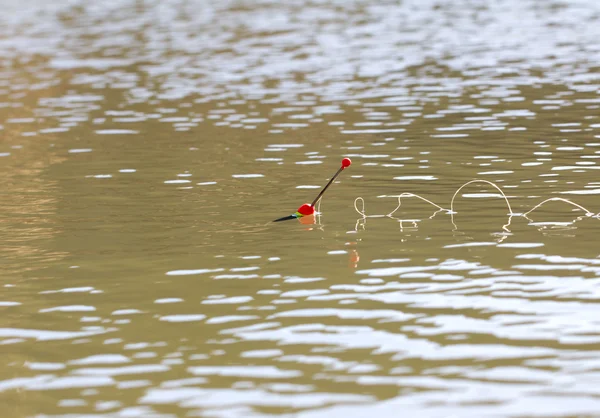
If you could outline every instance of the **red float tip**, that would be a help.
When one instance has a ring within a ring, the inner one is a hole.
[[[351,159],[349,158],[343,158],[342,163],[341,161],[341,166],[343,169],[349,167],[351,164]]]

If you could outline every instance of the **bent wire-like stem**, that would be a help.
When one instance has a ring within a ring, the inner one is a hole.
[[[365,206],[364,199],[361,197],[357,197],[354,202],[354,207],[357,213],[361,215],[364,218],[368,217],[367,216],[365,212]],[[358,209],[357,203],[360,201],[361,202],[362,210]]]
[[[511,207],[507,197],[503,191],[495,184],[487,180],[479,179],[474,179],[464,184],[456,190],[451,200],[450,207],[451,205],[451,221],[456,231],[458,227],[454,221],[454,214],[458,212],[454,212],[454,202],[457,196],[463,188],[471,184],[476,183],[484,183],[489,185],[495,188],[502,196],[507,206],[509,211],[508,218],[508,222],[502,226],[502,229],[507,232],[511,232],[508,227],[510,226],[513,216],[515,215]]]
[[[439,209],[436,213],[440,211],[448,211],[448,210],[438,205],[427,199],[415,194],[407,192],[403,193],[398,196],[398,204],[396,208],[391,212],[386,215],[390,217],[401,207],[402,202],[401,201],[402,197],[415,197],[432,205],[438,208]]]
[[[553,197],[548,199],[547,199],[537,205],[527,212],[524,213],[523,216],[526,217],[532,212],[540,207],[546,203],[552,201],[561,201],[567,203],[580,209],[586,212],[585,214],[588,216],[594,216],[594,213],[590,211],[584,207],[578,204],[567,199],[562,198],[558,197]]]
[[[384,215],[366,215],[364,199],[361,197],[357,197],[354,202],[354,207],[357,213],[364,218],[371,217],[393,217],[393,214],[401,207],[402,203],[401,199],[404,197],[415,197],[430,204],[438,209],[432,217],[441,211],[449,212],[449,210],[444,208],[425,198],[421,196],[411,193],[405,192],[398,196],[398,204],[396,208],[388,214]],[[359,209],[359,201],[362,208],[363,209]]]
[[[458,213],[454,209],[454,203],[461,190],[467,186],[474,183],[484,183],[496,189],[504,200],[508,209],[508,222],[501,228],[508,233],[512,232],[508,228],[511,224],[513,216],[522,216],[531,221],[528,215],[548,202],[553,201],[560,201],[571,205],[579,209],[584,211],[586,216],[595,218],[600,220],[600,212],[595,214],[584,207],[567,199],[557,197],[549,198],[538,204],[530,210],[522,214],[518,214],[513,211],[508,198],[502,190],[497,185],[490,181],[481,179],[474,179],[460,186],[455,192],[450,203],[450,209],[446,209],[423,197],[412,193],[406,192],[398,195],[398,204],[394,210],[385,215],[367,215],[365,211],[365,200],[361,197],[357,197],[354,202],[354,207],[356,211],[361,217],[357,222],[355,230],[358,230],[359,223],[363,220],[362,228],[365,229],[365,223],[367,218],[377,218],[388,217],[394,219],[399,219],[393,216],[400,208],[402,204],[402,198],[415,197],[439,209],[429,218],[431,219],[441,211],[445,211],[451,215],[451,221],[455,229],[458,230],[458,227],[454,221],[454,214]]]
[[[508,199],[502,190],[495,184],[487,180],[479,179],[474,179],[464,184],[456,190],[451,200],[451,206],[450,210],[455,213],[454,208],[454,202],[456,197],[463,188],[473,183],[480,182],[485,183],[495,188],[501,194],[504,199],[509,211],[509,215],[512,216],[514,215]]]

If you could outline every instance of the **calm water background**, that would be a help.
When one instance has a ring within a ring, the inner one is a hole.
[[[510,216],[497,190],[483,182],[466,186],[456,197],[453,216],[415,198],[406,198],[392,217],[363,217],[354,210],[354,198],[363,197],[367,216],[391,213],[401,192],[417,193],[446,209],[460,185],[476,177],[496,183],[508,197],[514,212],[521,215],[549,197],[570,199],[597,215],[600,211],[600,3],[594,0],[408,1],[155,1],[49,2],[3,0],[0,21],[0,410],[1,417],[261,417],[470,416],[600,416],[600,220],[562,201],[549,202],[527,216]],[[328,191],[320,215],[313,223],[269,223],[313,198],[346,155],[355,162]]]

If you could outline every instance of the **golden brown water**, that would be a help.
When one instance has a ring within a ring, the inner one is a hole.
[[[472,2],[268,1],[147,1],[75,2],[53,5],[30,0],[6,3],[0,22],[0,287],[0,417],[360,417],[371,416],[459,417],[600,416],[600,245],[600,181],[597,162],[600,157],[600,4],[593,0]],[[320,215],[313,224],[271,221],[312,200],[346,155],[354,161],[325,195]],[[459,190],[450,214],[415,198],[403,198],[401,207],[389,217],[403,192],[419,194],[447,210],[458,187],[474,178],[495,182],[508,197],[514,217],[496,189],[481,181]],[[547,198],[566,198],[590,211],[590,215],[563,201],[552,201],[522,216]],[[363,197],[367,218],[354,211],[354,199]]]

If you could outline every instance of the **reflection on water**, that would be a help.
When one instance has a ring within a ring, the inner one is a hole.
[[[274,1],[270,2],[176,0],[48,3],[28,0],[19,7],[3,0],[0,21],[0,227],[1,251],[0,398],[5,416],[218,417],[284,416],[331,417],[397,416],[399,409],[415,416],[592,416],[600,411],[598,305],[600,294],[599,214],[600,102],[600,6],[593,0],[469,2]],[[355,162],[328,191],[319,214],[302,222],[270,223],[313,199],[343,157]]]

